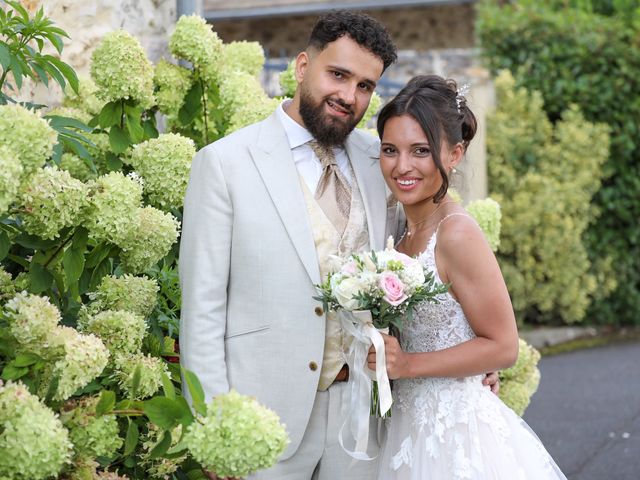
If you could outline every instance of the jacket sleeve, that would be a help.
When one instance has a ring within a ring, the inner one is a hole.
[[[179,272],[182,297],[179,341],[180,345],[181,365],[197,375],[204,389],[206,403],[210,402],[213,396],[229,391],[225,354],[224,340],[226,331],[227,291],[230,264],[233,215],[232,206],[220,159],[212,144],[197,153],[192,163],[190,177],[185,198],[179,260]],[[188,389],[184,388],[184,394],[189,399]]]

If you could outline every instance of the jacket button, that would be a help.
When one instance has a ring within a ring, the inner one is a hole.
[[[312,360],[309,364],[309,367],[311,371],[316,371],[318,367],[317,363],[313,361]]]
[[[315,307],[314,311],[317,316],[321,316],[325,313],[324,312],[323,308],[318,306],[319,307]]]

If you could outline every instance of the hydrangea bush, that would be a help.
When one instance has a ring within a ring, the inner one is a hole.
[[[519,343],[519,352],[517,362],[511,367],[499,372],[500,384],[499,396],[503,402],[515,411],[518,415],[522,416],[529,404],[531,396],[535,393],[538,387],[540,379],[540,372],[537,367],[540,357],[540,352],[520,338]]]

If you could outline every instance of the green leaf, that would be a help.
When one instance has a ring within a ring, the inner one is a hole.
[[[167,452],[171,445],[172,440],[170,431],[165,431],[162,440],[151,450],[149,454],[149,458],[152,459],[158,458],[162,456]]]
[[[54,64],[50,63],[43,63],[43,67],[53,78],[61,87],[64,91],[66,84],[66,82],[64,77]]]
[[[10,51],[6,43],[1,41],[0,42],[0,65],[5,72],[9,67],[11,63],[11,58]]]
[[[141,142],[144,138],[144,130],[140,122],[139,117],[135,118],[128,115],[125,118],[125,125],[131,139],[133,143],[137,143]]]
[[[130,395],[129,395],[131,399],[135,399],[140,385],[142,373],[142,367],[138,364],[135,370],[134,369],[133,377],[131,382]]]
[[[108,128],[114,125],[120,124],[121,119],[122,115],[122,111],[121,106],[119,102],[107,102],[103,107],[98,115],[98,124],[103,128]]]
[[[94,291],[100,283],[103,277],[111,273],[111,262],[109,258],[105,258],[93,271],[89,283],[89,290]]]
[[[22,86],[22,77],[24,76],[22,68],[19,59],[15,56],[11,56],[11,64],[9,68],[12,72],[17,89],[20,90]]]
[[[101,243],[94,247],[91,251],[87,257],[86,262],[86,267],[90,268],[94,267],[102,262],[106,258],[107,258],[111,250],[111,245],[105,243]]]
[[[41,293],[47,290],[51,287],[53,280],[53,276],[43,265],[31,263],[29,271],[29,275],[31,288],[30,290],[34,293]]]
[[[4,259],[7,255],[10,249],[11,245],[11,241],[7,232],[5,231],[0,231],[0,260]]]
[[[182,418],[184,414],[182,406],[175,400],[165,397],[157,396],[143,403],[143,410],[151,422],[163,429],[167,430],[172,428],[178,424]]]
[[[105,161],[108,171],[117,171],[121,170],[123,166],[123,162],[117,156],[110,152],[108,152],[106,156]]]
[[[67,280],[69,284],[74,283],[78,281],[84,269],[85,261],[84,254],[84,250],[80,250],[72,247],[65,250],[63,258],[63,265]]]
[[[83,227],[77,227],[73,237],[72,244],[73,248],[82,251],[84,251],[86,248],[88,240],[88,230]]]
[[[48,77],[46,73],[43,68],[38,65],[38,64],[31,62],[30,64],[32,68],[36,73],[44,85],[48,87],[49,81]]]
[[[66,127],[70,127],[87,132],[92,132],[93,128],[90,127],[81,121],[77,119],[70,117],[55,115],[47,115],[43,116],[48,120],[51,127],[55,129]]]
[[[51,248],[55,246],[59,243],[59,240],[52,240],[42,239],[34,235],[30,235],[25,233],[23,233],[14,238],[14,242],[24,247],[36,250],[46,250]]]
[[[126,151],[131,144],[131,140],[127,132],[118,125],[113,125],[110,130],[109,135],[109,140],[112,151],[116,154],[120,154]]]
[[[35,354],[31,353],[21,353],[16,356],[16,358],[11,361],[10,364],[16,367],[27,367],[32,365],[41,360],[41,357]]]
[[[171,380],[167,374],[163,373],[162,372],[161,377],[163,386],[163,390],[166,397],[173,400],[176,398],[175,389]]]
[[[184,105],[180,109],[178,115],[179,121],[184,125],[189,125],[202,110],[202,104],[201,100],[202,96],[202,88],[200,82],[195,82],[185,97]]]
[[[103,415],[112,411],[115,405],[116,397],[115,392],[108,390],[102,390],[100,398],[96,406],[96,415],[99,416]]]
[[[44,400],[45,403],[49,403],[57,391],[60,377],[60,373],[58,373],[54,375],[49,384]]]
[[[145,139],[156,138],[160,135],[156,127],[155,121],[151,119],[146,119],[143,123],[142,125],[144,130]]]
[[[77,95],[78,92],[78,85],[79,83],[78,78],[73,68],[61,60],[52,56],[46,56],[49,61],[57,67],[57,68],[67,80],[69,84]]]
[[[202,415],[206,415],[206,406],[204,400],[204,391],[200,382],[196,374],[182,367],[183,377],[187,384],[188,390],[192,398],[193,407],[198,413]]]
[[[27,374],[29,370],[27,367],[18,367],[8,364],[4,369],[0,377],[4,380],[16,380]]]
[[[139,430],[138,426],[136,422],[130,420],[126,435],[124,447],[124,456],[129,456],[135,449],[138,443],[139,435]]]

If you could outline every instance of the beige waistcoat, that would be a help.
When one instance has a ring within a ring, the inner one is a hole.
[[[308,213],[312,228],[321,277],[324,280],[329,272],[330,255],[346,256],[354,252],[358,252],[369,249],[369,239],[364,204],[352,170],[352,190],[349,220],[342,237],[326,216],[301,177],[300,178]],[[340,369],[346,362],[346,355],[350,342],[346,337],[334,312],[327,312],[326,321],[324,352],[318,390],[326,390],[333,382]]]

